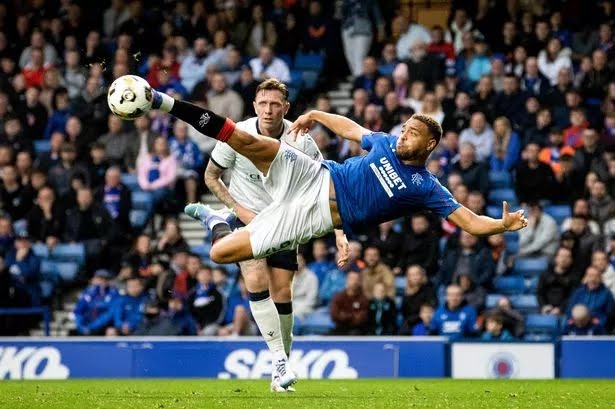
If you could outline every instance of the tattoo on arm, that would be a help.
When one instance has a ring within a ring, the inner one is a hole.
[[[224,170],[210,161],[208,164],[204,175],[205,183],[209,190],[226,206],[232,210],[237,203],[230,193],[227,187],[221,179]]]

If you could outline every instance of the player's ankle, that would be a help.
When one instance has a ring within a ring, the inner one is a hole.
[[[162,92],[157,91],[152,89],[153,96],[152,97],[152,109],[160,110],[164,112],[170,112],[173,107],[174,103],[174,98]]]

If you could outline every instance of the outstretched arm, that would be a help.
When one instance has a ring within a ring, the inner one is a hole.
[[[328,128],[336,134],[345,139],[355,141],[360,143],[363,135],[370,133],[372,132],[351,120],[341,115],[327,113],[321,111],[313,110],[301,116],[290,126],[289,132],[304,133],[313,127],[314,123],[317,122]]]
[[[510,214],[507,202],[503,202],[503,215],[501,219],[496,219],[486,216],[480,216],[463,206],[460,207],[449,215],[448,219],[461,228],[470,234],[478,236],[498,234],[507,231],[515,231],[527,226],[527,220],[524,216],[522,209]]]

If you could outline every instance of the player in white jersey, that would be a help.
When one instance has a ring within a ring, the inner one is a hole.
[[[275,355],[283,353],[289,357],[292,343],[293,316],[291,300],[292,296],[291,286],[294,273],[297,269],[297,256],[296,249],[273,254],[267,258],[239,262],[250,297],[250,305],[254,319],[274,356],[272,374],[271,390],[277,392],[293,391],[292,386],[284,387],[275,364]],[[212,193],[237,216],[242,227],[251,222],[254,217],[273,202],[271,195],[266,191],[261,178],[261,173],[249,159],[238,153],[226,143],[218,142],[212,152],[210,161],[205,172],[205,182]],[[287,133],[292,123],[284,119],[289,107],[287,86],[275,79],[269,79],[258,85],[253,105],[257,116],[236,124],[237,128],[252,134],[258,134],[282,140],[317,161],[322,161],[322,155],[313,139],[308,134],[295,138]],[[347,248],[346,240],[341,230],[336,232],[336,241],[342,252]],[[225,170],[231,171],[230,187],[226,187],[221,177]],[[220,238],[214,230],[212,240]]]

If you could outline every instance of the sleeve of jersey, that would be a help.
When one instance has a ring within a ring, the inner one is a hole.
[[[361,142],[361,148],[369,152],[376,144],[381,143],[388,143],[390,139],[395,137],[388,134],[379,132],[374,132],[367,134],[363,135]]]
[[[425,198],[425,207],[442,218],[446,218],[461,206],[454,198],[450,191],[436,181],[430,193]]]
[[[214,148],[211,153],[210,160],[217,166],[223,169],[231,168],[235,160],[236,152],[227,144],[219,141]]]
[[[322,162],[323,158],[322,154],[313,138],[308,134],[303,135],[303,147],[302,151],[315,161]]]

